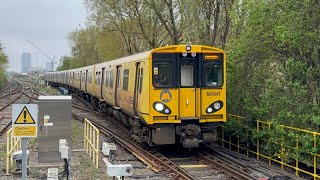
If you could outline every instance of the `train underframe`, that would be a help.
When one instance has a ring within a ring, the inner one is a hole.
[[[121,108],[113,107],[107,104],[104,100],[100,100],[93,96],[80,90],[71,87],[65,86],[64,87],[77,94],[88,101],[95,106],[101,110],[109,116],[112,116],[120,120],[124,125],[130,129],[133,138],[137,141],[143,143],[147,143],[151,146],[156,145],[181,144],[185,148],[194,148],[199,147],[200,144],[213,142],[218,139],[217,132],[217,128],[223,124],[221,123],[199,123],[199,119],[191,119],[183,120],[178,124],[159,124],[149,125],[142,122],[139,117],[130,115],[122,111]],[[62,86],[58,84],[53,83],[50,85],[57,86]]]

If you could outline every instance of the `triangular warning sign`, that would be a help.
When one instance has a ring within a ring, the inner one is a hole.
[[[26,106],[25,105],[17,118],[14,123],[15,124],[36,124],[34,120]]]

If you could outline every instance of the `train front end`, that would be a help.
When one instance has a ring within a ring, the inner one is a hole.
[[[151,79],[150,86],[150,115],[149,124],[152,124],[152,142],[156,144],[169,144],[180,143],[186,148],[198,147],[202,143],[211,142],[217,140],[217,127],[221,126],[226,120],[226,57],[224,51],[214,47],[195,45],[178,45],[174,46],[169,46],[156,49],[150,54],[151,63],[150,64],[150,75]]]

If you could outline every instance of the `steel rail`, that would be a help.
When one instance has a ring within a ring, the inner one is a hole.
[[[126,138],[124,138],[120,135],[117,134],[110,129],[104,126],[103,126],[98,122],[94,120],[90,120],[90,122],[94,124],[103,134],[111,136],[118,142],[122,146],[129,151],[139,159],[151,167],[152,170],[156,172],[160,172],[164,171],[168,173],[173,174],[173,178],[176,179],[183,179],[192,180],[197,179],[169,159],[158,152],[153,150],[152,152],[146,150],[142,148],[142,147]],[[75,118],[82,121],[85,117],[85,116],[74,113],[72,113]]]
[[[20,84],[21,88],[22,86],[21,92],[20,94],[4,106],[1,109],[0,107],[0,111],[4,110],[6,108],[16,101],[17,101],[19,97],[20,98],[23,96],[21,95],[25,95],[29,97],[26,103],[28,104],[32,101],[33,97],[35,91],[31,88],[33,87],[27,88],[31,90],[31,95],[30,95],[26,92],[25,91],[27,90],[23,85],[16,81],[17,84]],[[12,123],[12,121],[8,121],[0,130],[0,135],[4,134],[11,125]],[[5,118],[4,117],[3,115],[1,119]]]

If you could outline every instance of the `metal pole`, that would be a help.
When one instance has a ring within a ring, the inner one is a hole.
[[[22,140],[22,180],[26,180],[27,178],[27,138],[21,138]]]
[[[10,85],[11,85],[9,81],[9,97],[8,95],[9,99],[10,99],[11,90],[11,86]]]

